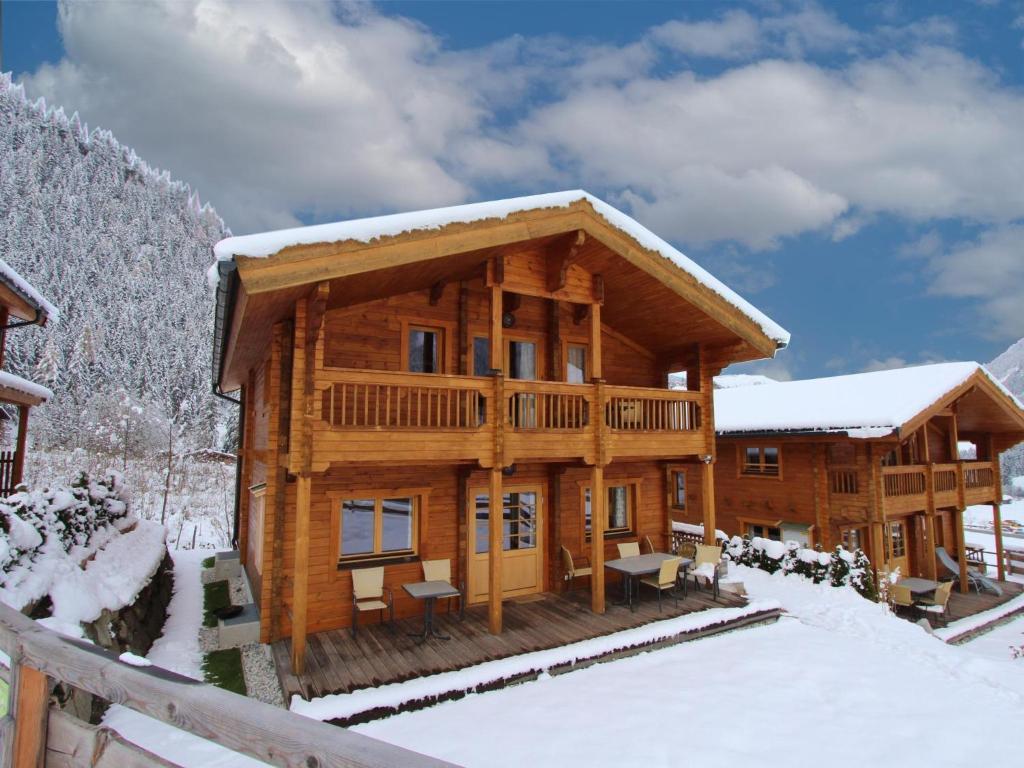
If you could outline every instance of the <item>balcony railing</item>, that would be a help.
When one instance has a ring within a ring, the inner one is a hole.
[[[625,387],[609,386],[605,388],[606,397],[605,422],[610,429],[627,432],[697,432],[701,427],[700,393],[674,390],[659,390]]]
[[[926,467],[914,465],[906,467],[887,467],[883,468],[884,493],[887,498],[909,496],[924,494],[926,490]]]
[[[582,432],[590,422],[590,399],[593,389],[586,385],[531,381],[510,381],[505,381],[507,424],[516,430],[534,430]]]
[[[858,476],[856,468],[834,468],[829,472],[830,488],[830,492],[834,495],[855,495],[859,493],[859,485]]]

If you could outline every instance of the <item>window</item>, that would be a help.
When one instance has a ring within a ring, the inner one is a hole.
[[[250,497],[248,526],[249,548],[252,554],[253,565],[258,572],[262,572],[263,543],[265,534],[264,527],[266,486],[262,483],[250,489]]]
[[[672,472],[672,489],[673,507],[677,509],[686,509],[686,475],[685,471],[678,470]]]
[[[408,331],[407,341],[408,345],[407,366],[408,371],[418,373],[441,373],[441,348],[443,336],[443,330],[434,328],[410,327]]]
[[[605,529],[605,536],[631,532],[633,528],[633,518],[636,499],[636,482],[606,486],[607,498],[607,519]],[[584,521],[585,537],[589,540],[591,533],[591,488],[584,488]]]
[[[537,376],[536,366],[537,352],[537,346],[535,342],[510,340],[508,344],[508,370],[510,379],[535,380]]]
[[[566,381],[569,383],[585,383],[587,375],[587,346],[578,344],[568,344],[566,355]]]
[[[881,460],[881,466],[897,466],[899,462],[898,461],[898,456],[896,450],[891,450],[884,455]]]
[[[538,494],[533,491],[512,491],[503,493],[503,520],[502,547],[504,551],[535,549],[538,543],[537,516],[537,508]],[[489,493],[478,493],[475,497],[475,553],[480,554],[489,552]]]
[[[490,340],[486,337],[474,337],[473,342],[473,376],[489,376],[491,371],[490,358]]]
[[[776,541],[782,541],[782,528],[768,524],[754,523],[745,523],[745,533],[751,539],[756,537],[768,539]]]
[[[779,448],[774,446],[744,446],[742,450],[741,472],[745,475],[778,477],[780,473],[780,455]]]
[[[848,551],[853,552],[864,547],[863,532],[863,528],[848,528],[841,531],[841,544]]]
[[[902,522],[892,522],[889,524],[890,532],[888,544],[889,559],[898,558],[903,558],[906,554],[906,541],[904,525]]]
[[[338,556],[340,560],[358,560],[382,556],[398,556],[415,554],[421,496],[417,494],[366,492],[337,499]]]

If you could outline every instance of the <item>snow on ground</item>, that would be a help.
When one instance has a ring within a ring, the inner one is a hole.
[[[633,657],[359,726],[355,730],[469,766],[589,764],[737,766],[770,764],[853,766],[1006,764],[1006,757],[1024,750],[1024,732],[1003,728],[999,739],[977,738],[992,731],[994,711],[1002,723],[1024,717],[1024,665],[1012,667],[943,643],[918,626],[888,614],[885,608],[862,599],[850,589],[816,585],[800,578],[736,568],[753,598],[779,600],[791,614],[775,625],[731,633]],[[955,727],[945,727],[955,712]]]
[[[199,550],[171,552],[175,566],[175,587],[163,633],[154,643],[147,657],[149,662],[195,679],[202,679],[201,665],[202,657],[199,646],[199,629],[202,619],[203,594],[200,576],[201,561],[209,553]],[[104,724],[114,729],[130,741],[178,765],[217,768],[248,768],[264,764],[124,707],[115,705],[110,708],[104,718]]]
[[[969,652],[995,661],[1013,664],[1014,669],[1024,669],[1024,658],[1014,659],[1011,654],[1011,647],[1021,648],[1024,644],[1024,617],[1018,617],[1013,620],[971,640],[960,647]]]

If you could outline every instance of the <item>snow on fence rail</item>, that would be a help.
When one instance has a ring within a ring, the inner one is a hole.
[[[7,606],[0,604],[0,648],[11,657],[11,679],[8,714],[0,720],[3,768],[16,765],[45,765],[48,754],[53,765],[121,765],[111,756],[101,761],[106,729],[97,729],[49,708],[49,695],[54,682],[73,686],[233,750],[276,766],[312,768],[381,768],[385,766],[440,767],[452,764],[356,733],[306,718],[154,666],[136,667],[91,644],[56,634]],[[133,764],[143,766],[167,765],[146,752],[118,739],[118,749],[133,750]],[[67,739],[87,739],[92,733],[98,755],[87,746],[69,760]],[[47,730],[52,713],[55,727]]]

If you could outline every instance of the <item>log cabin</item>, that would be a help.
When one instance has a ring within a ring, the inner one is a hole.
[[[686,478],[703,474],[702,519],[714,530],[712,463],[715,451],[711,378],[732,362],[770,357],[789,342],[789,334],[688,258],[628,216],[585,192],[574,191],[227,238],[216,246],[210,281],[217,286],[214,356],[215,387],[222,392],[241,391],[242,423],[238,547],[258,605],[264,643],[290,637],[292,669],[302,672],[307,634],[351,625],[353,569],[383,565],[399,618],[424,610],[400,585],[422,580],[422,560],[449,559],[453,580],[465,585],[469,604],[487,604],[490,632],[502,631],[502,600],[565,589],[560,549],[591,559],[591,610],[605,611],[604,561],[620,542],[650,538],[657,548],[669,546],[671,495],[685,493]],[[685,369],[693,386],[684,392],[668,389],[668,372]]]
[[[13,407],[17,414],[17,425],[13,450],[0,450],[0,497],[10,495],[23,480],[27,443],[30,409],[46,402],[53,397],[48,388],[5,370],[6,335],[9,330],[31,326],[44,326],[57,318],[58,313],[55,307],[4,261],[0,259],[0,402]],[[11,418],[6,410],[0,413],[6,424]]]
[[[770,383],[716,390],[715,399],[718,457],[715,468],[718,525],[730,535],[760,536],[777,540],[795,540],[829,550],[836,545],[863,549],[877,569],[933,579],[944,574],[934,551],[940,545],[959,560],[961,591],[967,591],[963,512],[968,505],[992,505],[1000,581],[1004,578],[1000,509],[1002,498],[999,453],[1024,440],[1024,407],[978,363],[943,363],[916,367],[800,381]],[[960,458],[965,442],[974,445],[975,460]]]

